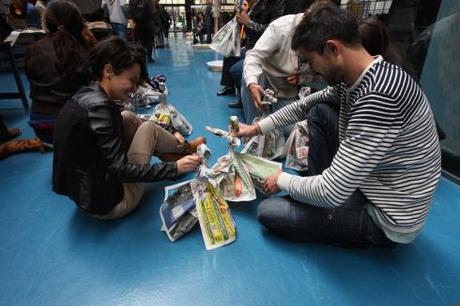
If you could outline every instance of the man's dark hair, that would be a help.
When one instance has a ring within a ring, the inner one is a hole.
[[[147,71],[145,62],[146,58],[146,51],[140,46],[130,46],[122,39],[118,37],[111,37],[96,44],[96,46],[91,50],[90,55],[91,70],[95,79],[100,80],[102,79],[104,67],[108,64],[112,65],[113,72],[117,75],[121,73],[135,64],[139,64],[141,69],[141,75],[140,79],[143,81],[147,79]]]
[[[339,8],[333,4],[325,4],[314,7],[308,15],[307,14],[296,28],[293,36],[291,48],[295,51],[303,49],[322,53],[327,40],[336,39],[349,46],[360,46],[361,42],[357,22],[354,17],[344,10]]]

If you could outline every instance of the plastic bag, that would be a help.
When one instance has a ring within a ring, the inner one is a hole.
[[[299,171],[304,171],[308,170],[308,159],[309,141],[308,126],[306,120],[296,124],[291,132],[286,144],[286,154],[285,167]]]
[[[193,128],[189,121],[180,113],[179,113],[175,107],[166,101],[163,101],[154,107],[153,115],[150,118],[150,120],[166,128],[167,130],[171,130],[170,127],[177,131],[184,136],[188,136],[192,134]]]
[[[275,129],[264,135],[257,135],[251,138],[246,144],[240,153],[250,154],[272,160],[276,159],[283,158],[285,154],[285,139],[283,130]],[[254,119],[253,124],[258,121],[259,121],[268,116],[271,112],[272,105],[277,102],[276,96],[272,90],[268,89],[264,92],[264,97],[262,101],[263,109],[263,115]]]
[[[232,56],[239,57],[241,53],[240,27],[238,23],[234,17],[218,31],[214,36],[211,43],[210,48],[223,55],[227,57]]]

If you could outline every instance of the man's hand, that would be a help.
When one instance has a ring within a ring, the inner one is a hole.
[[[179,144],[184,144],[185,142],[185,138],[177,131],[173,134],[177,140]]]
[[[264,90],[263,87],[255,83],[251,83],[248,85],[248,89],[255,106],[259,111],[262,111],[262,98],[264,94]]]
[[[240,24],[242,24],[246,26],[250,23],[251,20],[247,13],[248,12],[242,11],[236,13],[236,21]]]
[[[196,154],[192,154],[194,155],[188,155],[177,161],[176,164],[178,174],[182,174],[190,172],[196,170],[197,167],[201,164],[202,158]]]
[[[293,74],[287,77],[287,82],[291,85],[295,86],[298,85],[299,79],[299,74]]]
[[[239,126],[239,131],[234,135],[237,137],[242,138],[240,137],[245,137],[249,138],[254,136],[260,133],[260,129],[257,123],[255,123],[252,125],[248,125],[240,123]]]
[[[277,185],[277,182],[278,178],[282,172],[281,170],[278,170],[276,173],[270,176],[264,181],[263,185],[265,193],[266,193],[269,195],[279,192],[280,190]]]

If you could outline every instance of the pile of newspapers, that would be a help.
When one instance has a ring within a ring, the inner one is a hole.
[[[198,153],[203,159],[202,165],[197,170],[197,178],[186,182],[167,187],[166,186],[165,199],[160,208],[160,217],[162,221],[162,226],[161,230],[166,232],[169,239],[173,242],[180,238],[192,229],[199,222],[206,249],[211,250],[230,243],[236,239],[236,225],[230,211],[228,204],[219,192],[209,181],[209,176],[213,175],[212,170],[208,168],[208,159],[210,155],[210,151],[204,143],[198,147]]]
[[[165,192],[165,198],[160,208],[160,217],[162,221],[162,229],[173,243],[190,231],[199,222],[206,249],[210,250],[233,242],[236,238],[236,225],[227,202],[250,201],[256,199],[256,189],[263,192],[262,183],[269,176],[281,169],[281,164],[248,154],[235,153],[235,148],[240,145],[240,140],[234,136],[232,132],[214,128],[206,127],[209,131],[225,139],[229,148],[228,154],[219,158],[215,166],[209,167],[208,162],[211,152],[205,144],[200,145],[197,152],[202,158],[202,163],[196,173],[196,179],[166,187]]]

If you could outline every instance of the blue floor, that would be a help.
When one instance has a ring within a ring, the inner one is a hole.
[[[405,305],[452,305],[460,302],[460,187],[445,178],[441,180],[429,219],[423,232],[413,244],[392,249],[376,247],[364,250],[351,250],[316,244],[286,242],[265,231],[256,219],[257,202],[231,204],[233,215],[237,224],[238,238],[233,244],[213,251],[206,251],[198,228],[176,243],[171,243],[160,229],[159,208],[164,196],[163,188],[171,182],[148,184],[139,210],[123,220],[107,222],[91,219],[80,213],[69,199],[55,194],[51,191],[51,172],[52,154],[25,153],[0,161],[0,208],[0,305]],[[211,51],[187,48],[182,39],[171,39],[171,48],[157,51],[157,62],[149,68],[151,73],[163,73],[167,75],[171,101],[190,119],[195,129],[192,137],[203,134],[207,136],[214,160],[227,151],[224,142],[203,130],[205,125],[226,128],[229,115],[241,115],[241,111],[228,109],[225,104],[232,101],[232,97],[216,97],[221,74],[208,71],[204,63],[219,58]],[[20,101],[8,101],[0,103],[0,111],[9,127],[17,126],[23,129],[24,137],[32,137],[33,133],[27,125],[27,113],[20,109]],[[12,75],[2,75],[0,89],[4,91],[14,85]]]

